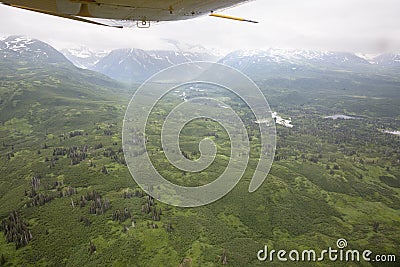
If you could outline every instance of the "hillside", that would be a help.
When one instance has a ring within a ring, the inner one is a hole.
[[[15,117],[26,117],[29,110],[32,123],[45,122],[47,118],[56,115],[61,115],[61,112],[55,112],[67,107],[73,109],[85,109],[99,102],[113,101],[129,94],[128,89],[121,84],[101,74],[77,68],[59,52],[47,44],[37,40],[32,40],[15,36],[6,39],[0,43],[0,55],[3,60],[0,63],[0,119],[3,123]],[[45,123],[50,127],[60,127],[60,125],[53,125],[54,121]]]

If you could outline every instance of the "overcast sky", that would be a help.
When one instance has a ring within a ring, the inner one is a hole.
[[[4,36],[14,34],[30,36],[47,42],[59,49],[81,45],[96,49],[135,48],[150,49],[167,49],[172,48],[165,39],[172,39],[184,43],[197,44],[226,51],[240,49],[265,49],[270,47],[281,48],[344,51],[367,53],[400,52],[400,0],[257,0],[222,12],[224,14],[238,16],[259,21],[259,24],[254,24],[221,19],[208,16],[185,21],[160,23],[148,29],[115,29],[78,22],[35,13],[5,6],[0,6],[0,35]]]

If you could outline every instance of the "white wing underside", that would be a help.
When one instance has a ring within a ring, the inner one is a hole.
[[[163,21],[184,20],[203,15],[207,15],[214,11],[220,10],[228,8],[248,1],[245,0],[205,0],[201,1],[189,0],[164,0],[162,1],[148,0],[59,0],[4,0],[3,3],[15,6],[49,14],[71,16],[120,20],[147,21]]]

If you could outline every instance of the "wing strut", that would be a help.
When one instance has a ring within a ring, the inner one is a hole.
[[[256,21],[255,21],[242,18],[230,16],[221,14],[211,13],[210,16],[215,17],[221,18],[234,20],[246,22],[255,23],[260,23]]]

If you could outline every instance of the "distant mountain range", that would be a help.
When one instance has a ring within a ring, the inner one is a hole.
[[[301,69],[305,67],[312,67],[332,69],[344,69],[371,65],[370,62],[351,53],[339,52],[324,52],[318,51],[296,50],[272,49],[266,50],[244,51],[234,51],[223,58],[220,62],[246,72],[263,72],[268,71],[268,67],[271,69],[278,67],[280,71],[293,71]]]
[[[167,67],[185,62],[200,61],[206,61],[219,62],[236,68],[244,72],[253,78],[257,78],[266,74],[288,73],[292,74],[304,71],[338,70],[365,71],[387,70],[400,68],[400,55],[390,54],[386,54],[369,57],[352,53],[344,52],[275,49],[257,50],[246,51],[242,50],[234,51],[224,56],[219,55],[205,49],[199,51],[198,47],[194,47],[192,51],[188,50],[162,51],[158,50],[148,51],[133,48],[131,49],[120,49],[111,51],[107,54],[103,52],[101,59],[98,53],[92,52],[88,54],[87,49],[83,49],[81,54],[74,50],[75,58],[71,58],[71,51],[67,50],[62,51],[76,66],[90,69],[104,74],[117,80],[130,83],[133,82],[141,82],[145,80],[153,74]],[[96,62],[93,64],[87,64],[82,62]]]
[[[128,83],[142,82],[157,72],[172,65],[195,61],[208,61],[219,62],[236,68],[255,78],[259,78],[269,74],[274,75],[281,73],[293,75],[297,74],[324,71],[346,70],[360,72],[371,71],[375,72],[383,71],[400,70],[400,55],[394,54],[386,54],[370,57],[344,52],[337,52],[301,50],[272,49],[246,51],[242,50],[234,51],[224,56],[218,54],[199,46],[176,46],[175,51],[167,51],[157,50],[147,51],[135,48],[129,49],[119,49],[111,51],[95,51],[85,47],[66,49],[58,51],[49,45],[38,40],[17,36],[10,36],[0,42],[0,56],[4,60],[10,57],[18,57],[20,61],[39,63],[43,61],[55,64],[73,64],[77,67],[96,71],[116,80]]]
[[[237,68],[256,80],[263,79],[269,77],[280,77],[285,76],[298,77],[318,77],[323,73],[343,71],[363,73],[394,72],[399,72],[400,68],[400,55],[387,54],[381,55],[371,58],[366,58],[353,53],[343,52],[320,51],[300,50],[270,49],[265,50],[242,51],[242,50],[231,52],[218,62]]]

